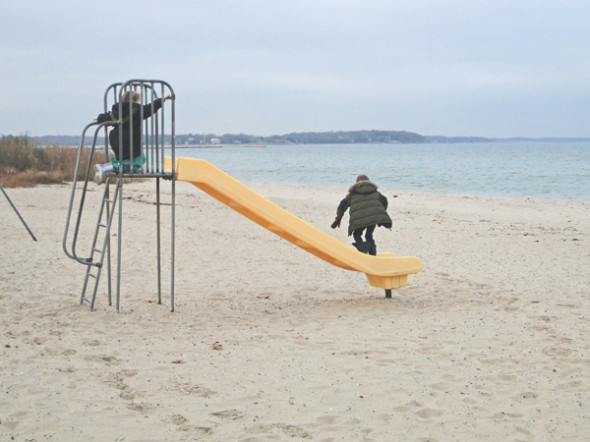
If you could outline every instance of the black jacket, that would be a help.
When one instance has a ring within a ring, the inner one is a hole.
[[[364,228],[375,225],[392,228],[392,221],[386,210],[388,206],[388,201],[386,197],[377,191],[377,186],[370,181],[360,181],[350,187],[349,192],[345,198],[341,201],[337,209],[337,217],[341,219],[348,208],[350,208],[350,217],[348,230],[348,234],[351,235],[353,231],[359,228]]]
[[[141,155],[142,115],[144,120],[156,113],[162,106],[162,100],[158,98],[151,103],[142,106],[138,103],[126,101],[122,103],[122,117],[119,119],[119,113],[120,107],[119,103],[113,104],[111,112],[101,114],[96,118],[99,123],[107,121],[123,121],[122,127],[123,145],[119,146],[120,138],[120,126],[115,126],[111,131],[109,135],[109,143],[117,160],[131,160]],[[122,148],[120,153],[120,147]]]

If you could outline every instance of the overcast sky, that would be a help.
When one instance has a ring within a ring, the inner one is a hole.
[[[0,135],[78,135],[102,108],[104,90],[112,83],[137,78],[166,80],[176,91],[176,133],[239,133],[269,135],[293,132],[372,129],[413,131],[425,135],[511,137],[590,136],[590,0],[193,0],[54,0],[3,0],[0,9],[0,81],[2,96]]]

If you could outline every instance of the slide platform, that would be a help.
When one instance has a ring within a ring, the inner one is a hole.
[[[177,181],[189,182],[216,199],[258,224],[306,251],[331,264],[344,269],[365,273],[370,285],[388,290],[406,286],[408,275],[418,273],[421,269],[421,263],[418,257],[399,257],[391,253],[380,253],[376,256],[367,255],[321,231],[265,198],[205,160],[179,157],[175,161],[175,173]],[[172,171],[171,157],[165,157],[165,170]]]

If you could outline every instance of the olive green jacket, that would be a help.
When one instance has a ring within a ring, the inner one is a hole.
[[[349,207],[350,211],[348,233],[349,237],[355,229],[364,228],[374,225],[382,226],[388,228],[392,228],[392,221],[386,210],[388,206],[388,201],[386,197],[377,191],[377,185],[369,181],[361,181],[351,186],[347,195],[340,203],[337,209],[337,218],[340,220]]]

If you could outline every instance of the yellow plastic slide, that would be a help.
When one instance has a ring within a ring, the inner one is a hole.
[[[385,289],[389,296],[389,290],[405,286],[408,274],[418,273],[421,269],[421,263],[418,257],[398,257],[390,253],[381,253],[376,256],[372,256],[359,252],[354,248],[319,230],[268,200],[214,166],[205,160],[188,158],[176,158],[176,180],[189,182],[236,211],[270,231],[329,263],[347,270],[359,271],[365,273],[369,282],[373,286]],[[165,169],[171,171],[171,157],[165,157]]]

